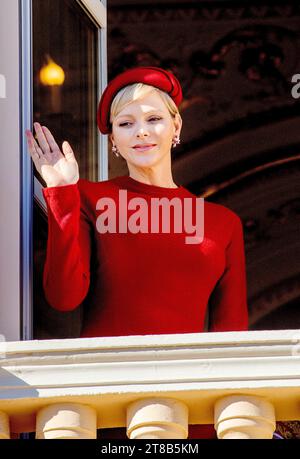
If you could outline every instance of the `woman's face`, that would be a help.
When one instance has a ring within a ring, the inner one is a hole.
[[[170,154],[173,139],[175,135],[179,135],[182,123],[180,118],[177,114],[174,120],[160,95],[154,91],[138,100],[130,103],[124,107],[112,121],[112,133],[110,136],[112,143],[116,145],[120,153],[125,160],[137,167],[152,167],[164,158],[165,156]]]

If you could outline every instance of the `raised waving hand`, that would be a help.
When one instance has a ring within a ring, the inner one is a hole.
[[[45,181],[48,187],[60,186],[62,185],[75,184],[79,179],[79,168],[73,151],[68,142],[64,141],[62,145],[62,151],[61,151],[49,129],[36,122],[34,125],[38,141],[37,143],[31,131],[27,130],[25,131],[29,152],[37,170]]]

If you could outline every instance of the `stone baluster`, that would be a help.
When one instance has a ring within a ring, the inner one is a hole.
[[[4,412],[0,411],[0,439],[10,439],[10,432],[9,419],[8,415]]]
[[[188,409],[186,405],[180,401],[170,398],[154,397],[137,400],[127,407],[127,436],[131,439],[186,439],[188,435]]]
[[[219,439],[272,439],[276,426],[275,412],[272,404],[263,398],[258,396],[238,395],[233,395],[224,397],[218,400],[215,405],[215,411],[214,415],[215,421],[215,428]]]
[[[97,417],[95,409],[86,405],[75,403],[56,403],[43,408],[38,412],[36,422],[36,439],[97,439]]]

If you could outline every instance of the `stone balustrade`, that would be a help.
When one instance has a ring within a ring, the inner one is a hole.
[[[300,420],[300,365],[299,334],[296,329],[275,331],[264,331],[113,337],[13,342],[0,342],[0,439],[14,438],[19,432],[35,432],[36,439],[54,439],[97,438],[97,429],[101,437],[101,428],[126,427],[128,439],[187,439],[189,424],[214,424],[219,439],[271,439],[276,426],[276,420]]]

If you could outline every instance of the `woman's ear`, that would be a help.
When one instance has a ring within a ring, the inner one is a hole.
[[[182,119],[180,115],[181,114],[176,113],[175,116],[174,120],[175,132],[174,134],[177,136],[180,136],[180,134],[182,127]]]

